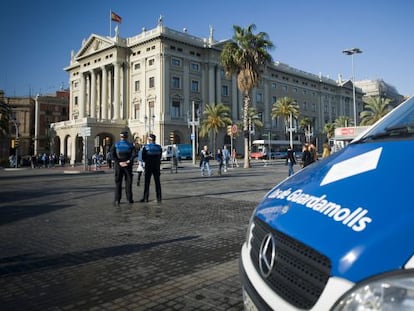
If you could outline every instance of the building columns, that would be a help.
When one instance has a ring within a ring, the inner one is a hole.
[[[120,65],[119,63],[115,63],[114,66],[114,110],[113,119],[117,120],[120,119],[120,100],[119,102],[120,96]]]
[[[91,88],[90,102],[91,100],[90,107],[90,114],[89,112],[90,117],[95,118],[96,116],[96,85],[96,74],[94,70],[92,70],[91,73],[91,77],[90,81],[91,85],[90,90]]]
[[[107,71],[105,66],[103,66],[101,67],[102,71],[102,82],[101,101],[101,111],[102,119],[106,120],[108,117],[108,100],[107,96],[108,84],[108,80]]]
[[[86,79],[83,72],[82,74],[81,72],[80,83],[79,110],[79,119],[84,118],[85,116],[85,95]]]

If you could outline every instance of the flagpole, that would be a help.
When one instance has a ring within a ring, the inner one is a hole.
[[[112,21],[111,20],[112,16],[112,12],[110,9],[110,13],[109,16],[110,14],[109,18],[110,24],[109,30],[110,29],[109,33],[109,37],[111,37],[112,29],[111,30]]]

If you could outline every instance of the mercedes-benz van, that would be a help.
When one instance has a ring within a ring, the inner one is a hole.
[[[414,98],[410,98],[363,133],[342,150],[299,171],[270,190],[253,212],[241,252],[240,269],[244,300],[246,310],[336,310],[414,310]]]

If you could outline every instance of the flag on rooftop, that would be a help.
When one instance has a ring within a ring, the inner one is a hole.
[[[111,12],[111,20],[115,22],[120,23],[122,22],[122,18],[118,15],[112,11]]]

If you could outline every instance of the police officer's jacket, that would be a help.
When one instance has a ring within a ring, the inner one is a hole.
[[[126,140],[121,140],[117,142],[116,142],[112,148],[111,153],[111,154],[113,161],[117,163],[122,162],[130,161],[130,164],[132,164],[135,156],[135,149],[133,145],[129,142]]]
[[[158,144],[153,143],[149,143],[149,144],[144,145],[142,152],[142,158],[145,163],[146,167],[148,165],[155,166],[159,166],[160,164],[162,153],[162,149],[160,145]]]

